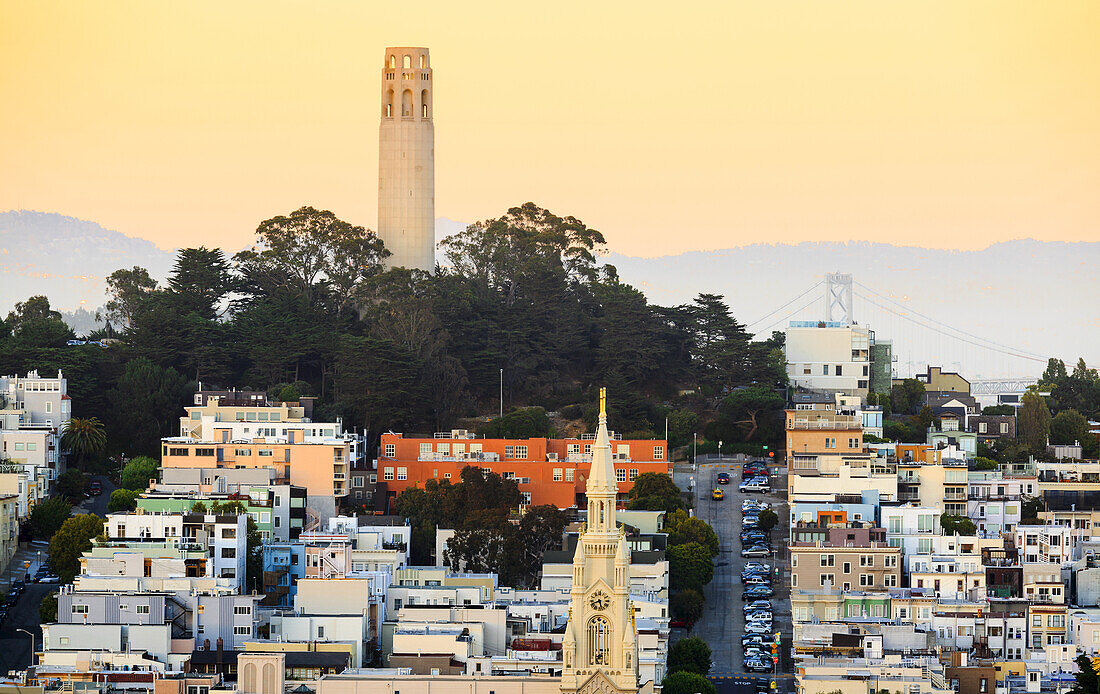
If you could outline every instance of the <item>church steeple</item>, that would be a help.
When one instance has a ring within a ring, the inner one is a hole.
[[[561,694],[600,692],[610,694],[634,694],[638,691],[637,630],[629,597],[629,546],[615,519],[617,481],[607,424],[606,389],[600,388],[600,412],[587,487],[587,523],[578,541],[573,563],[573,578],[569,619],[563,639],[563,670],[561,684]]]
[[[586,487],[588,514],[588,532],[611,533],[617,532],[615,518],[615,509],[617,494],[617,484],[610,439],[607,427],[606,398],[606,388],[600,388],[600,410],[590,472]]]

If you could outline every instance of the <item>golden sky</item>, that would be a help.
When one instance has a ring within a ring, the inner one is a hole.
[[[605,233],[613,250],[645,256],[764,242],[862,239],[931,247],[978,248],[1006,238],[1100,241],[1100,1],[835,0],[686,2],[453,2],[122,0],[0,0],[0,209],[37,209],[81,217],[168,248],[206,243],[234,250],[249,243],[258,221],[306,204],[330,209],[348,221],[375,227],[379,82],[385,46],[422,45],[431,48],[435,82],[437,216],[468,222],[494,216],[530,199],[560,214],[573,214]]]

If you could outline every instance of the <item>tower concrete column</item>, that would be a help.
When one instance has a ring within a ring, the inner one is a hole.
[[[386,262],[390,266],[435,272],[433,77],[428,48],[392,47],[386,49],[382,74],[381,114],[379,135],[378,234],[391,254]]]

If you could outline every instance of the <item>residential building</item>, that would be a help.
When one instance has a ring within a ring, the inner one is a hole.
[[[971,390],[971,385],[969,381],[956,372],[943,372],[942,367],[929,365],[924,373],[914,375],[915,379],[925,385],[926,392],[931,391],[962,393],[969,394]]]
[[[14,375],[0,376],[0,456],[21,470],[9,470],[8,474],[21,474],[19,481],[6,480],[0,493],[17,494],[20,498],[20,518],[26,517],[33,506],[52,492],[52,483],[64,469],[64,461],[60,447],[60,434],[71,418],[71,399],[67,393],[67,380],[59,370],[56,378],[44,378],[36,371],[31,371],[24,377]]]
[[[968,488],[967,515],[977,526],[980,533],[1011,532],[1021,519],[1023,498],[1033,496],[1037,489],[1037,481],[1035,477],[1025,476],[1006,476],[1001,471],[969,471],[968,476]]]
[[[6,571],[18,547],[19,523],[19,498],[14,495],[0,495],[0,573]]]
[[[114,550],[140,549],[144,542],[152,546],[178,547],[182,552],[190,552],[196,548],[209,559],[203,563],[204,575],[235,579],[238,588],[243,585],[245,574],[247,524],[245,515],[227,514],[163,514],[118,513],[107,516],[104,529],[109,540],[107,544],[92,548],[93,556],[111,556]],[[196,575],[189,571],[187,575]]]
[[[321,522],[336,514],[337,500],[346,496],[348,471],[353,459],[360,455],[362,443],[360,437],[348,434],[333,436],[303,436],[300,429],[289,428],[284,436],[280,425],[262,427],[276,433],[259,435],[254,431],[248,438],[234,439],[230,436],[237,423],[229,423],[224,430],[220,423],[214,425],[216,440],[199,442],[186,437],[162,439],[162,469],[181,468],[269,468],[274,470],[276,483],[304,487],[307,491],[307,508],[315,510]],[[318,425],[325,431],[334,425]]]
[[[794,542],[790,547],[791,587],[811,590],[836,588],[846,592],[854,590],[865,591],[887,590],[901,586],[900,548],[887,546],[885,531],[878,529],[868,530],[863,540],[855,529],[830,529],[825,542]]]
[[[156,487],[145,493],[136,500],[137,511],[147,513],[189,513],[196,504],[200,503],[209,510],[223,504],[237,502],[244,505],[246,513],[255,523],[263,541],[289,541],[298,537],[306,521],[305,505],[306,489],[289,485],[263,485],[265,486],[236,487],[239,491],[232,493],[205,493],[193,491],[162,491]]]
[[[871,368],[871,351],[874,340],[873,332],[862,326],[839,322],[791,321],[786,331],[785,351],[788,377],[792,386],[799,389],[853,395],[865,398],[870,390]]]
[[[979,443],[989,444],[1002,438],[1016,440],[1016,415],[996,415],[974,414],[967,417],[966,422],[967,431],[976,434]]]
[[[376,464],[378,493],[384,490],[391,508],[396,497],[403,490],[416,485],[423,486],[429,479],[458,481],[463,470],[471,466],[516,481],[525,505],[551,504],[561,508],[583,507],[584,491],[595,443],[593,434],[573,439],[530,438],[526,439],[481,439],[463,429],[437,433],[431,437],[388,433],[381,435],[380,454]],[[667,456],[667,443],[664,439],[641,440],[624,440],[609,431],[616,479],[621,496],[627,494],[639,474],[650,472],[669,474],[672,467]]]

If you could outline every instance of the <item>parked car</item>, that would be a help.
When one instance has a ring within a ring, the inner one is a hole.
[[[762,575],[751,575],[743,579],[743,583],[746,585],[770,585],[771,583],[769,577]]]
[[[753,643],[768,643],[767,637],[760,634],[751,634],[743,633],[741,639],[742,645],[743,647]]]
[[[748,481],[739,485],[739,491],[742,493],[750,493],[754,492],[765,493],[770,492],[770,485],[765,482],[757,481]]]
[[[97,496],[102,494],[102,489],[101,484],[99,480],[92,480],[89,485],[88,489],[88,493],[93,496]]]
[[[712,499],[716,500],[720,500],[724,498],[724,491],[720,488],[715,488],[712,492]]]
[[[753,600],[763,598],[770,598],[774,596],[774,591],[771,586],[752,586],[745,589],[742,594],[742,600]]]
[[[766,502],[750,499],[744,499],[741,506],[743,514],[755,512],[754,514],[770,508],[770,504]]]
[[[743,606],[743,611],[747,613],[756,610],[770,610],[772,606],[770,600],[762,599],[763,600],[758,600],[748,603]]]
[[[763,545],[754,545],[754,546],[747,548],[741,550],[741,556],[746,558],[751,557],[770,557],[772,552],[770,547]]]
[[[46,584],[59,583],[59,576],[51,574],[46,574],[37,579],[37,582]]]
[[[748,532],[738,536],[743,546],[746,545],[767,544],[768,536],[758,531],[753,532]]]
[[[754,659],[749,659],[744,662],[744,666],[747,670],[755,672],[770,672],[772,669],[772,663],[761,658]]]
[[[26,590],[26,585],[24,581],[14,581],[10,586],[11,590],[16,590],[20,595]]]
[[[11,605],[15,604],[18,600],[20,596],[20,592],[13,588],[8,591],[6,595],[6,604]]]
[[[724,472],[717,473],[716,480],[717,484],[722,485],[726,485],[730,484],[731,480],[730,475]]]
[[[771,571],[771,567],[768,563],[750,561],[744,564],[744,571],[761,571],[767,573]]]
[[[745,615],[746,623],[762,623],[766,624],[770,627],[772,625],[773,617],[770,611],[766,612],[762,611],[752,612]]]
[[[766,634],[770,633],[771,625],[758,622],[748,622],[744,627],[746,632],[751,633]]]

